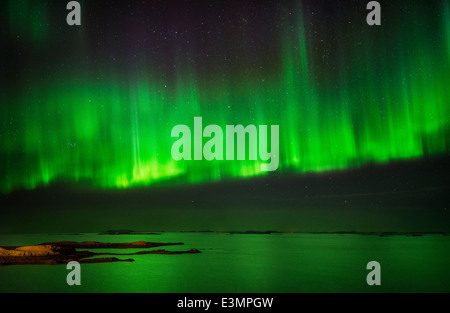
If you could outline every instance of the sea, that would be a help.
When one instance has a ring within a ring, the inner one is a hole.
[[[116,256],[123,259],[134,258],[135,262],[81,264],[81,285],[68,286],[66,278],[71,271],[64,265],[26,265],[0,266],[0,292],[63,293],[258,293],[308,293],[361,292],[365,293],[390,292],[450,292],[450,236],[440,235],[408,236],[404,235],[386,236],[351,234],[237,234],[209,232],[164,232],[159,235],[101,235],[93,233],[79,234],[26,234],[0,235],[0,246],[21,246],[61,240],[74,241],[129,242],[141,240],[170,243],[181,242],[185,245],[161,247],[153,249],[180,250],[199,249],[201,253],[195,254],[160,255],[156,254],[125,256]],[[369,285],[366,278],[374,273],[367,265],[371,260],[379,263],[379,285]],[[127,253],[146,249],[96,249],[90,251]]]

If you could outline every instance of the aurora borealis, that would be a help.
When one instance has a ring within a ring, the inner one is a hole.
[[[171,128],[178,124],[192,125],[194,116],[202,116],[205,124],[280,125],[280,151],[278,172],[303,173],[352,168],[373,162],[377,163],[447,155],[450,143],[450,1],[401,1],[401,5],[380,1],[383,9],[382,26],[366,25],[366,1],[348,1],[340,4],[329,1],[225,1],[168,2],[164,1],[109,1],[112,5],[80,1],[83,11],[82,26],[69,27],[65,23],[65,1],[9,0],[2,14],[2,70],[0,101],[0,192],[7,193],[20,188],[30,189],[60,181],[87,182],[100,188],[126,188],[159,184],[185,184],[262,175],[259,161],[174,161],[171,156]]]

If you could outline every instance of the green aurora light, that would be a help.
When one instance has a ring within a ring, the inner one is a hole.
[[[108,77],[97,80],[88,66],[44,77],[34,73],[15,90],[2,90],[0,101],[9,104],[0,106],[0,144],[2,167],[0,191],[8,192],[21,188],[30,189],[62,180],[75,182],[88,181],[100,188],[125,188],[163,183],[194,183],[261,175],[259,161],[174,161],[170,153],[174,138],[170,137],[172,127],[178,124],[193,125],[193,116],[202,116],[205,124],[280,125],[280,162],[278,171],[300,173],[352,168],[371,162],[379,163],[447,154],[450,141],[450,1],[441,1],[441,20],[433,20],[433,16],[422,16],[420,6],[410,12],[406,20],[413,18],[414,23],[400,21],[380,35],[381,29],[372,29],[363,36],[339,24],[332,31],[335,37],[331,61],[335,65],[324,67],[314,48],[321,43],[304,21],[306,13],[296,15],[295,29],[282,28],[278,40],[279,51],[270,73],[263,78],[255,71],[242,70],[223,79],[220,72],[210,73],[208,78],[201,76],[194,67],[178,63],[171,82],[149,64],[142,64],[139,71],[124,73],[111,67],[104,69]],[[29,14],[32,18],[25,21],[16,16],[19,10],[31,11],[27,1],[13,1],[27,8],[10,9],[10,33],[24,32],[31,42],[38,42],[41,49],[50,31],[41,23],[46,16]],[[80,46],[87,48],[80,35]],[[334,68],[333,73],[323,73]]]

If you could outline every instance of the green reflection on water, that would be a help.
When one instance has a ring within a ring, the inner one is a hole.
[[[77,236],[19,235],[4,235],[0,237],[1,245],[18,245],[59,240],[125,242],[141,240],[168,242],[184,242],[185,246],[175,246],[164,248],[168,250],[186,250],[198,247],[202,254],[182,255],[147,255],[123,256],[119,258],[134,258],[136,262],[126,263],[82,264],[82,285],[69,287],[66,283],[67,271],[64,266],[9,266],[0,268],[0,292],[220,292],[450,292],[450,284],[446,278],[450,275],[449,263],[450,259],[450,237],[433,235],[420,237],[394,236],[388,237],[353,235],[328,235],[298,234],[268,235],[245,235],[182,233],[165,233],[160,236],[100,236],[93,234]],[[366,263],[376,259],[381,265],[381,286],[367,286],[366,281]],[[136,250],[126,249],[117,252],[131,252]]]

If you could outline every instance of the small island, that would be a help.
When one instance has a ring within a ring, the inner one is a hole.
[[[95,257],[98,256],[124,256],[150,254],[168,254],[172,255],[179,254],[188,254],[201,253],[196,249],[192,249],[184,251],[170,251],[161,249],[157,250],[150,250],[127,253],[94,252],[85,250],[79,251],[76,249],[140,249],[176,245],[183,245],[183,243],[161,243],[141,241],[122,243],[105,243],[93,241],[78,242],[70,241],[56,241],[43,243],[37,245],[14,247],[0,247],[0,266],[5,265],[20,265],[43,264],[51,265],[66,264],[71,261],[76,261],[80,263],[94,263],[117,262],[133,262],[135,259],[119,259],[115,257]]]

